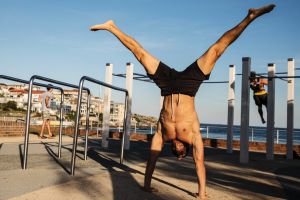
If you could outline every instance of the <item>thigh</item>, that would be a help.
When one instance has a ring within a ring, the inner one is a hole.
[[[260,96],[256,95],[254,95],[253,98],[255,102],[255,103],[257,106],[261,106],[262,104],[260,98]]]
[[[262,95],[261,100],[263,105],[267,106],[267,94],[263,94],[265,95]]]
[[[160,60],[159,60],[147,52],[148,51],[143,50],[142,56],[138,59],[144,68],[146,70],[147,74],[154,75],[157,69],[160,62]]]

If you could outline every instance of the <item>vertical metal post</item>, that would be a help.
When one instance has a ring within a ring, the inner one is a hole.
[[[209,126],[207,126],[206,129],[206,138],[210,137],[209,136]]]
[[[235,93],[235,67],[234,65],[230,65],[229,68],[229,73],[228,98],[228,109],[227,128],[227,153],[232,153],[233,149],[232,140],[233,142],[233,133],[234,115],[234,111]]]
[[[276,133],[276,144],[280,143],[279,142],[279,130],[277,130]]]
[[[293,159],[293,138],[294,118],[294,85],[295,83],[293,78],[288,78],[288,83],[287,106],[287,119],[286,140],[287,140],[286,145],[287,152],[286,153],[286,158],[289,159]],[[288,76],[294,76],[295,72],[295,62],[293,58],[288,58]]]
[[[251,140],[253,143],[254,137],[253,127],[251,130]]]
[[[127,63],[126,66],[126,88],[128,92],[128,104],[127,111],[126,126],[127,128],[125,133],[123,129],[123,134],[125,134],[125,149],[128,150],[129,150],[130,146],[130,142],[131,126],[131,114],[132,98],[132,94],[133,76],[133,67],[134,67],[132,63]]]
[[[23,161],[22,168],[25,169],[27,168],[28,148],[29,135],[30,123],[31,105],[32,93],[32,89],[34,78],[31,78],[29,82],[29,87],[28,96],[27,107],[26,122],[25,135],[24,144],[23,157]]]
[[[62,142],[62,135],[63,119],[63,111],[64,97],[64,93],[62,89],[61,93],[61,97],[60,112],[60,120],[59,135],[59,142],[58,153],[58,157],[61,158],[61,154]]]
[[[79,131],[80,116],[80,112],[82,97],[82,90],[84,81],[85,80],[81,79],[79,85],[78,95],[77,104],[76,114],[75,129],[73,139],[73,148],[71,162],[71,175],[74,175],[75,164],[75,160],[77,149],[77,142]]]
[[[240,127],[241,125],[240,132],[240,162],[243,163],[248,163],[249,159],[249,137],[248,133],[249,127],[249,105],[250,97],[249,99],[250,93],[249,79],[251,67],[251,58],[249,57],[243,57],[242,60],[243,61],[242,68],[242,73],[241,102],[241,120]]]
[[[86,119],[86,123],[85,138],[85,143],[84,156],[84,160],[87,160],[88,143],[89,127],[89,123],[90,107],[90,102],[91,96],[89,93],[87,96],[87,106]]]
[[[103,117],[102,136],[102,146],[103,148],[107,148],[108,146],[109,128],[110,116],[110,112],[111,94],[111,88],[105,87],[104,90],[104,108]],[[106,66],[105,83],[110,84],[112,83],[112,77],[113,65],[109,63],[107,63]]]
[[[125,101],[124,119],[123,122],[123,131],[121,145],[120,161],[120,164],[123,164],[124,155],[125,141],[125,136],[124,132],[125,133],[127,128],[129,127],[126,126],[127,116],[128,118],[127,114],[128,100],[128,92],[126,92]]]
[[[275,76],[275,64],[273,63],[269,63],[268,66],[268,78],[269,76],[268,83],[268,95],[267,114],[267,129],[266,148],[266,158],[269,160],[273,160],[274,158],[274,137],[275,111],[275,79],[273,78],[271,78]]]

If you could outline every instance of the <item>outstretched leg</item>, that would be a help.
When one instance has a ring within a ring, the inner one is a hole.
[[[90,28],[91,31],[106,30],[110,32],[116,36],[122,43],[122,44],[130,50],[141,64],[143,65],[147,73],[153,75],[156,71],[157,68],[159,64],[159,60],[157,59],[149,53],[135,40],[131,37],[122,32],[114,23],[111,19],[105,23],[99,25],[95,25]]]
[[[271,11],[272,11],[275,6],[276,5],[272,4],[258,9],[249,9],[248,15],[236,26],[232,29],[223,34],[220,39],[207,50],[197,61],[197,63],[200,68],[205,75],[210,74],[217,60],[223,53],[228,46],[235,41],[246,28],[250,23],[258,17]]]

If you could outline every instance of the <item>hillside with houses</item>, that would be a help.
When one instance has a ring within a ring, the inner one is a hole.
[[[8,84],[0,83],[0,121],[6,120],[24,120],[27,107],[28,95],[27,84]],[[61,105],[61,92],[57,90],[53,90],[53,98],[50,105],[51,111],[51,118],[52,124],[59,123],[59,111],[62,105],[63,111],[64,124],[74,125],[74,121],[76,113],[78,89],[73,89],[71,90],[63,90],[64,94],[64,101]],[[46,92],[46,89],[34,85],[32,93],[32,123],[36,123],[38,125],[42,123],[41,113],[42,103],[41,104],[42,94]],[[102,125],[102,115],[104,108],[104,100],[100,97],[91,95],[90,108],[90,124],[99,126]],[[120,126],[123,124],[124,110],[125,106],[124,103],[120,103],[111,101],[110,106],[110,126]],[[153,125],[156,125],[157,119],[154,117],[145,116],[138,114],[132,114],[132,125],[142,127]],[[87,111],[87,96],[84,96],[80,110],[82,120],[84,121]]]

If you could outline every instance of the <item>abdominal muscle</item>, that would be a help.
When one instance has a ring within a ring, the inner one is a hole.
[[[164,141],[167,141],[176,139],[187,143],[192,144],[193,136],[198,133],[200,128],[198,119],[197,115],[195,111],[194,102],[194,97],[182,94],[175,94],[169,95],[164,97],[163,107],[161,111],[160,116],[158,127],[158,131],[162,134]]]

